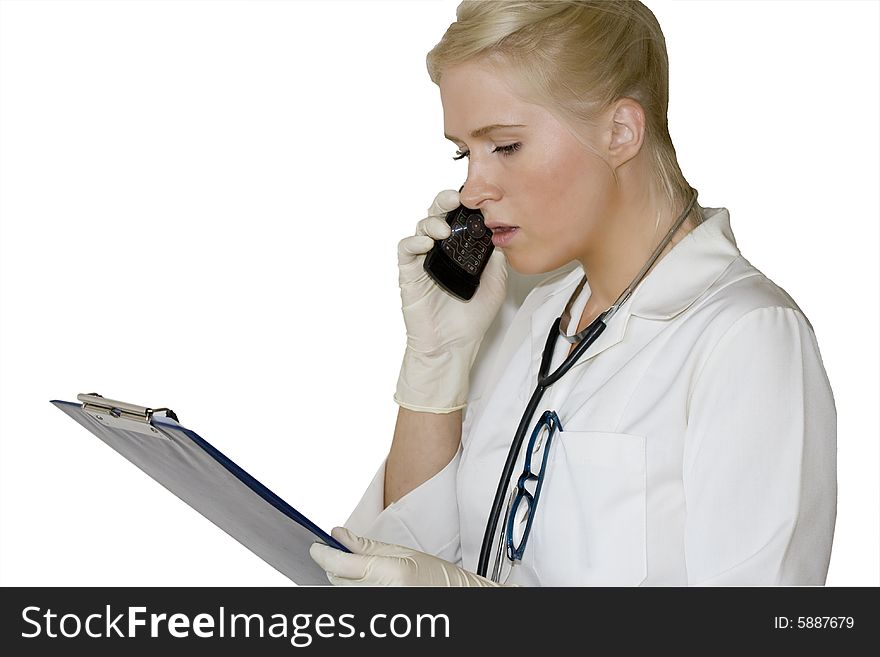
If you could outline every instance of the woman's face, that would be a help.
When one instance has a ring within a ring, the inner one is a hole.
[[[524,101],[513,92],[513,77],[477,62],[466,62],[444,70],[439,84],[444,114],[445,133],[468,158],[467,180],[461,192],[461,204],[482,211],[487,225],[493,230],[496,248],[502,248],[513,269],[525,274],[543,273],[557,268],[575,259],[583,261],[601,234],[613,200],[614,180],[609,166],[580,142],[565,124],[544,107]],[[588,137],[596,148],[596,132]]]

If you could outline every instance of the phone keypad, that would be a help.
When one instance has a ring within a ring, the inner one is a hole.
[[[463,207],[452,219],[450,226],[453,234],[443,242],[443,250],[452,260],[470,274],[477,275],[481,272],[483,263],[491,246],[491,232],[485,227],[480,214],[469,212]]]

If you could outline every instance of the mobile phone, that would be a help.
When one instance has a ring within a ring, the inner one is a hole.
[[[480,283],[480,277],[494,249],[491,238],[493,232],[486,227],[482,213],[478,210],[459,205],[459,207],[447,213],[445,218],[452,231],[451,237],[441,240],[436,240],[433,249],[427,253],[424,263],[424,269],[439,286],[451,295],[466,301],[473,297]]]

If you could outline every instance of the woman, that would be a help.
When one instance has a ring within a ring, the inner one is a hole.
[[[665,40],[653,14],[639,2],[463,2],[442,40],[428,55],[428,70],[440,89],[446,134],[469,161],[464,188],[440,192],[417,231],[399,244],[400,285],[408,339],[395,398],[400,407],[391,452],[347,524],[333,533],[353,554],[315,544],[311,553],[334,584],[717,585],[824,584],[836,514],[836,408],[812,328],[794,301],[739,254],[725,208],[702,208],[678,166],[666,122],[668,75]],[[482,211],[496,247],[474,299],[463,303],[440,290],[423,271],[424,254],[451,231],[442,216],[460,204]],[[551,273],[528,294],[501,339],[483,340],[505,299],[508,266],[522,274]],[[581,344],[586,348],[525,412],[540,374],[556,371]],[[518,427],[522,445],[510,446]]]

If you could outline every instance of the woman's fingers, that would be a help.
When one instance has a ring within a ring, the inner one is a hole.
[[[357,554],[346,553],[320,543],[313,543],[309,550],[311,558],[322,568],[327,572],[346,579],[362,579],[367,573],[371,557]]]
[[[436,240],[445,239],[451,235],[451,229],[444,218],[437,217],[428,217],[418,222],[416,229],[416,235],[426,235]]]
[[[439,216],[457,208],[460,204],[460,199],[459,192],[455,190],[442,190],[435,198],[428,211],[428,216]]]
[[[426,235],[418,235],[402,239],[398,244],[398,259],[399,265],[404,266],[409,265],[419,257],[430,251],[434,244],[434,240],[430,237]]]
[[[416,226],[415,235],[404,238],[398,244],[398,259],[399,265],[404,266],[412,264],[416,259],[430,251],[434,245],[434,241],[448,238],[451,234],[451,230],[445,219],[445,214],[459,206],[459,193],[454,190],[444,190],[437,195],[428,211],[429,216],[419,221]]]

